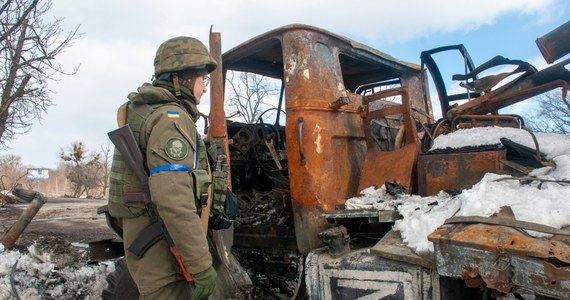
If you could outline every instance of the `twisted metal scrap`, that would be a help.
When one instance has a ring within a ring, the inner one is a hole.
[[[531,182],[536,181],[540,181],[539,186],[538,184],[538,189],[542,189],[542,185],[547,182],[552,182],[557,183],[561,185],[566,184],[570,184],[570,180],[555,180],[543,179],[535,177],[529,176],[524,176],[522,177],[511,177],[501,178],[494,180],[495,182],[509,180],[519,180],[520,183],[524,184],[528,184]]]

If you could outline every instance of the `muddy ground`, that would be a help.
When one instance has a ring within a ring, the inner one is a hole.
[[[114,270],[114,261],[106,261],[94,262],[90,259],[87,244],[92,241],[115,238],[115,234],[107,227],[104,215],[97,215],[97,208],[105,205],[107,201],[95,199],[53,198],[47,197],[46,203],[42,206],[29,224],[15,241],[10,251],[3,251],[0,244],[0,300],[36,299],[91,300],[101,299],[102,291],[107,285],[106,279],[108,274]],[[31,205],[27,203],[4,203],[0,208],[0,235],[3,244],[12,242],[11,235],[4,235]]]
[[[15,248],[26,247],[31,245],[37,240],[42,237],[60,237],[71,243],[82,243],[87,244],[92,241],[114,238],[114,234],[107,226],[105,218],[103,214],[97,215],[97,208],[106,204],[107,200],[101,199],[54,198],[48,198],[46,202],[40,209],[31,222],[16,241],[14,245]],[[17,221],[29,204],[25,203],[6,203],[3,208],[0,208],[0,236],[3,236],[6,231]]]

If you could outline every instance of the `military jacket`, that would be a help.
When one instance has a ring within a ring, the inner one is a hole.
[[[140,125],[140,132],[134,132],[144,156],[147,169],[151,171],[149,178],[149,187],[152,199],[182,257],[187,270],[192,274],[206,270],[212,264],[212,260],[205,235],[202,229],[196,201],[196,178],[192,173],[185,171],[163,171],[151,172],[158,167],[172,165],[183,165],[193,170],[197,168],[208,168],[204,144],[199,136],[194,119],[173,94],[167,89],[146,84],[139,88],[137,93],[130,93],[127,109],[127,123],[136,123],[143,119]],[[125,250],[128,268],[141,294],[148,294],[174,281],[183,280],[176,263],[169,251],[167,242],[163,239],[152,247],[140,258]],[[135,205],[131,207],[127,206],[132,215],[123,217],[123,238],[126,249],[152,221],[144,207]],[[132,191],[138,189],[127,171],[124,191]],[[141,105],[149,105],[144,110]]]

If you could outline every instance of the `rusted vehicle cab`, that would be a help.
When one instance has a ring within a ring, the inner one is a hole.
[[[254,73],[276,79],[282,84],[277,116],[286,118],[285,126],[278,125],[279,121],[271,124],[246,124],[228,123],[228,137],[230,141],[231,173],[233,190],[242,201],[243,208],[253,199],[263,199],[257,206],[270,206],[282,212],[281,221],[262,220],[256,224],[238,224],[234,232],[234,250],[248,248],[271,249],[272,253],[285,249],[299,254],[302,269],[303,259],[313,250],[325,246],[318,235],[332,226],[324,214],[337,210],[348,198],[356,196],[362,188],[375,184],[369,179],[383,172],[394,172],[394,168],[382,167],[400,164],[399,159],[406,158],[411,162],[403,162],[405,176],[411,178],[419,148],[414,119],[424,121],[431,113],[428,95],[420,66],[405,62],[349,39],[316,27],[295,24],[278,28],[256,37],[224,53],[222,61],[224,73],[235,71]],[[407,127],[404,140],[409,147],[401,153],[393,146],[394,138],[403,126]],[[375,163],[366,162],[373,148],[375,154],[396,153],[385,157],[375,155]],[[375,116],[395,115],[392,120],[380,122],[373,121]],[[253,213],[251,209],[242,209],[241,221]],[[312,297],[324,299],[327,293],[311,292]],[[342,294],[338,297],[353,297],[366,294]],[[415,186],[410,178],[408,182],[409,193]],[[389,178],[377,178],[378,186]],[[362,264],[376,264],[370,260],[363,259]],[[419,112],[412,116],[412,108]],[[255,160],[248,152],[254,152]],[[323,288],[329,284],[323,281]]]
[[[424,99],[420,66],[404,62],[379,51],[346,38],[315,27],[300,25],[289,25],[269,32],[248,41],[223,54],[223,69],[251,72],[282,80],[283,86],[283,108],[286,114],[286,147],[290,186],[292,209],[297,247],[303,254],[321,245],[316,235],[328,227],[321,213],[334,210],[336,206],[344,204],[345,200],[356,195],[366,151],[365,131],[361,114],[362,104],[362,93],[372,88],[390,84],[403,87],[409,94],[414,108],[429,112]]]

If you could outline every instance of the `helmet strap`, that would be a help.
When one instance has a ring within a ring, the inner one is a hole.
[[[173,83],[175,94],[176,97],[180,97],[181,95],[179,79],[177,74],[175,73],[171,74],[173,75],[172,81]]]
[[[187,80],[187,82],[188,86],[187,87],[192,91],[192,95],[194,92],[194,86],[196,82],[196,78],[197,78],[196,76],[192,76],[190,80]]]

